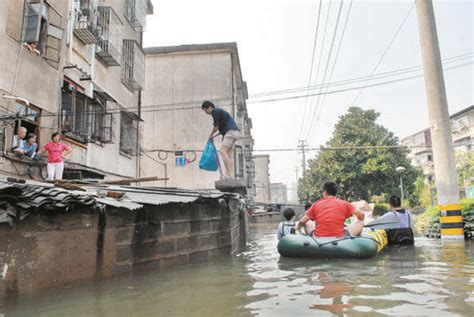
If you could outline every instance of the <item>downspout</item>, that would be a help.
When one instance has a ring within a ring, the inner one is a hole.
[[[140,150],[141,146],[140,131],[140,121],[137,122],[137,126],[136,153],[136,176],[138,179],[141,175],[140,166],[140,159],[141,155]],[[142,90],[138,90],[138,116],[141,120],[142,93]],[[143,32],[141,32],[140,35],[140,48],[143,48]],[[140,183],[137,184],[140,186]]]

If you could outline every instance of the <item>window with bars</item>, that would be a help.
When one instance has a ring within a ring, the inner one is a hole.
[[[121,63],[123,42],[122,35],[123,24],[113,9],[107,6],[100,6],[98,9],[97,32],[98,44],[96,54],[107,66],[120,66]]]
[[[148,7],[147,0],[124,0],[124,14],[127,19],[132,27],[136,32],[144,32],[146,23],[146,18]]]
[[[62,92],[61,130],[64,134],[84,143],[93,141],[104,142],[104,143],[111,142],[112,134],[112,114],[106,112],[106,100],[99,96],[94,96],[94,99],[88,97],[77,89],[70,83],[65,83]]]
[[[142,90],[144,87],[144,54],[139,45],[135,40],[124,40],[123,43],[122,73],[122,83],[130,89],[133,90]]]
[[[27,0],[24,4],[23,29],[22,34],[22,41],[29,50],[43,56],[51,65],[57,67],[60,59],[60,51],[63,33],[62,24],[62,18],[60,14],[44,0]]]
[[[97,40],[96,38],[97,16],[97,0],[74,0],[74,33],[83,43],[87,45],[96,44]]]
[[[125,153],[129,155],[137,155],[138,134],[139,120],[137,115],[133,113],[129,112],[121,111],[120,138],[120,151]]]

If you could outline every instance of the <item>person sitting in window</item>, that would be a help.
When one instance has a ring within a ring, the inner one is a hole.
[[[35,158],[36,156],[37,145],[36,140],[36,135],[33,133],[29,133],[26,137],[22,145],[14,150],[15,153],[25,155],[31,158]]]
[[[64,165],[64,158],[72,152],[72,148],[67,145],[60,142],[61,138],[60,134],[58,132],[54,132],[51,137],[52,141],[48,143],[41,149],[37,152],[38,156],[43,152],[48,151],[47,171],[48,175],[48,180],[61,180],[63,175]]]
[[[40,51],[37,48],[37,44],[38,46],[37,42],[30,42],[26,43],[23,43],[23,44],[29,51],[34,53],[38,55],[41,55]]]
[[[17,130],[17,134],[15,136],[14,134],[12,145],[12,151],[14,151],[18,148],[24,147],[23,146],[25,142],[24,138],[26,137],[27,133],[27,129],[24,127],[20,126]]]

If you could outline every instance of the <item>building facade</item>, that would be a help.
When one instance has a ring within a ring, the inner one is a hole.
[[[287,185],[286,185],[282,183],[271,183],[270,186],[270,192],[271,202],[274,203],[280,204],[284,204],[288,203],[288,193]]]
[[[262,203],[267,204],[274,201],[272,201],[270,186],[270,171],[269,173],[270,155],[254,155],[255,169],[255,184],[254,186],[256,191],[255,200],[258,203]]]
[[[410,151],[408,156],[411,161],[413,166],[421,168],[425,177],[425,182],[429,184],[434,181],[435,176],[434,172],[433,153],[431,147],[432,145],[430,129],[425,129],[401,140],[401,144],[409,147]],[[452,136],[455,150],[463,150],[474,151],[474,105],[473,105],[450,116]]]
[[[247,97],[247,87],[241,73],[239,57],[236,43],[218,43],[214,44],[190,45],[167,47],[154,47],[145,49],[146,71],[146,86],[143,96],[143,110],[144,124],[143,153],[141,163],[141,176],[146,177],[166,174],[168,181],[154,184],[194,189],[210,189],[215,187],[215,181],[221,177],[219,173],[199,170],[199,160],[213,126],[213,118],[202,111],[201,105],[204,100],[213,100],[216,106],[228,111],[236,121],[242,133],[235,148],[235,154],[233,174],[235,178],[246,180],[248,196],[253,196],[253,141],[251,133],[252,121],[248,115],[246,101]],[[220,147],[222,137],[218,136],[215,140],[216,148]]]
[[[146,14],[152,14],[154,8],[148,0],[1,0],[0,21],[0,48],[2,58],[0,62],[0,91],[4,96],[0,100],[2,148],[3,156],[2,173],[8,175],[31,176],[31,164],[27,160],[12,155],[10,151],[12,137],[19,126],[25,127],[29,133],[37,133],[39,146],[45,145],[54,131],[62,132],[64,142],[74,149],[65,163],[65,178],[116,178],[137,176],[140,161],[137,155],[140,142],[141,91],[144,87],[144,55],[142,49],[142,34],[145,28]],[[37,176],[44,176],[44,170],[39,167]]]

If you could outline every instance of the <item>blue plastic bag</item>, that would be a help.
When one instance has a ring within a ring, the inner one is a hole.
[[[199,168],[203,170],[212,171],[218,171],[217,151],[214,144],[212,140],[208,140],[201,157],[199,164]]]

